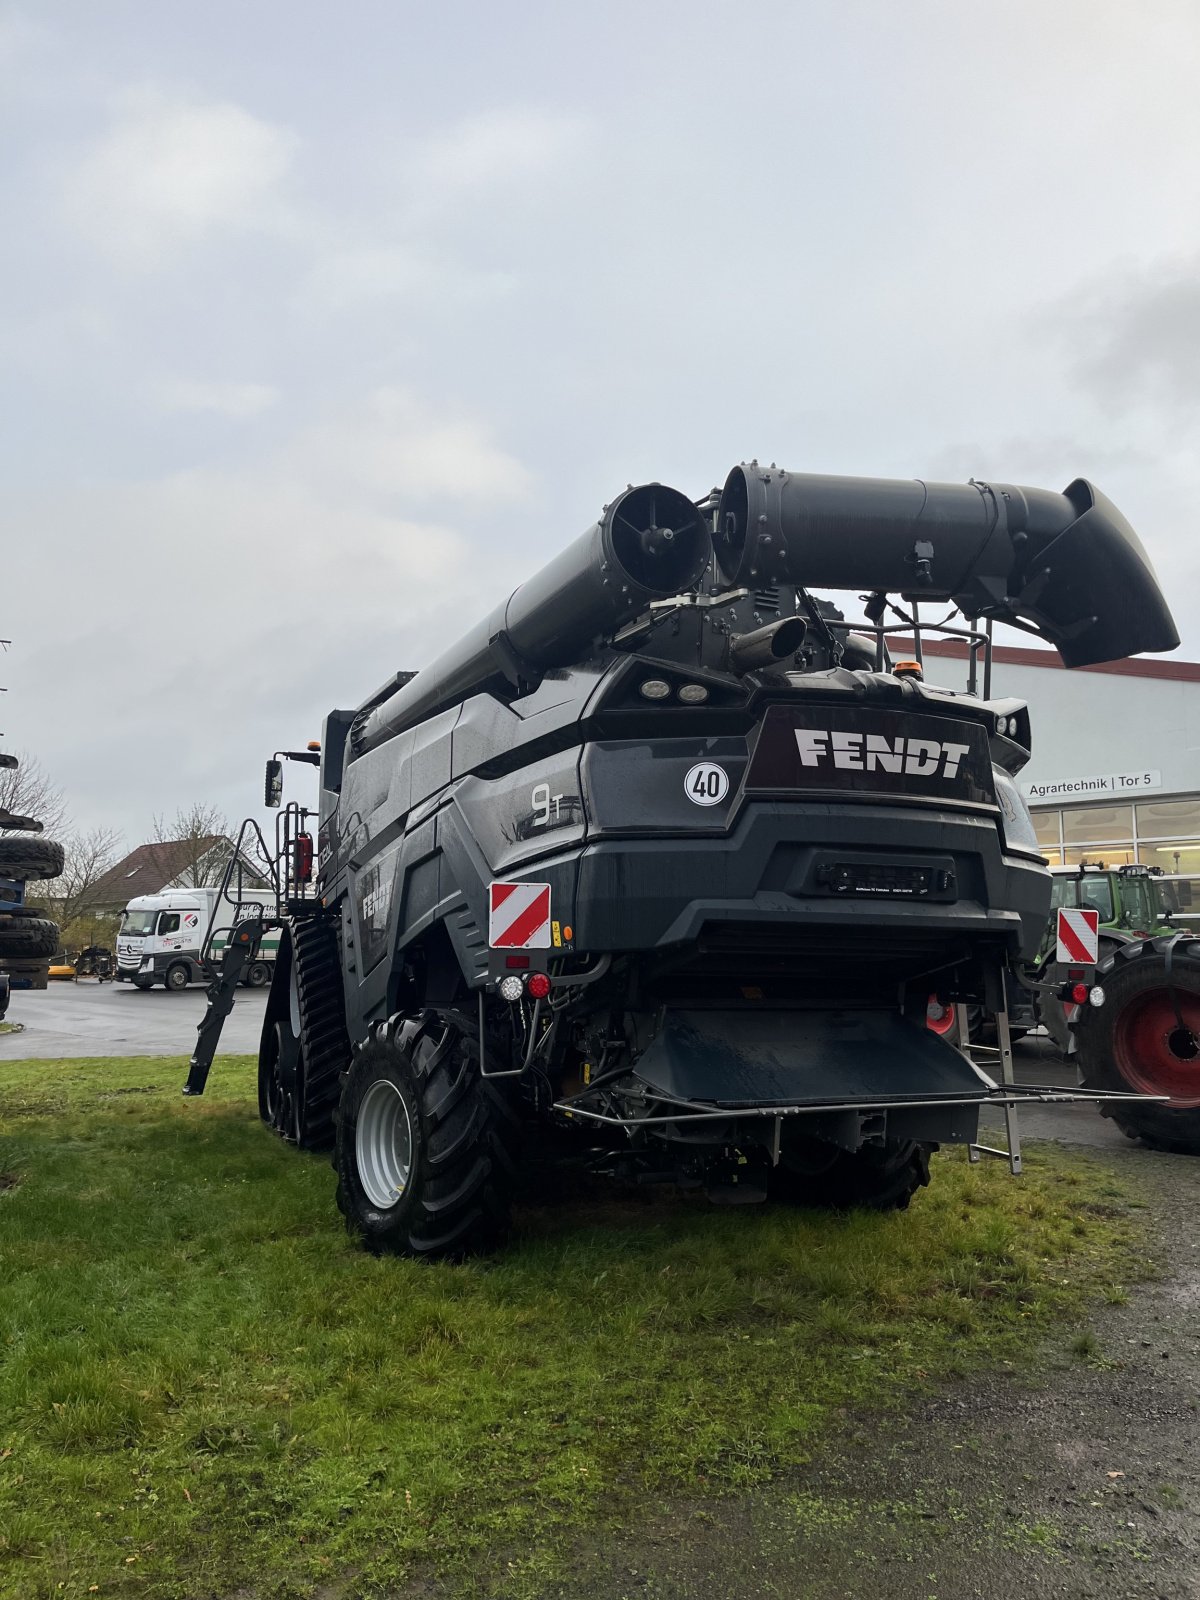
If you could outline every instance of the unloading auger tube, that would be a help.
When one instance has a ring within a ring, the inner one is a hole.
[[[645,611],[651,601],[673,597],[695,586],[711,562],[712,544],[708,526],[695,504],[681,493],[658,483],[630,488],[606,507],[601,519],[421,673],[359,719],[350,738],[355,756],[470,695],[534,679],[539,673],[577,661],[595,640],[612,634]]]
[[[1119,510],[1087,480],[1075,479],[1063,493],[973,480],[965,485],[796,473],[754,462],[733,468],[725,484],[718,513],[715,545],[719,567],[729,583],[753,585],[783,579],[807,587],[896,592],[915,599],[952,600],[968,618],[991,618],[1025,626],[1054,644],[1067,667],[1085,666],[1146,651],[1167,651],[1179,646],[1178,635],[1143,545]]]

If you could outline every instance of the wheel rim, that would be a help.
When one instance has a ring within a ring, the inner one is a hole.
[[[956,1007],[949,1004],[943,1005],[936,995],[931,995],[927,1004],[926,1023],[928,1030],[939,1035],[945,1035],[953,1030],[957,1021]]]
[[[1114,1055],[1122,1075],[1131,1086],[1143,1093],[1169,1096],[1173,1106],[1184,1108],[1200,1107],[1200,997],[1178,990],[1155,989],[1135,997],[1123,1008],[1114,1028]],[[1174,1002],[1178,999],[1179,1015]]]
[[[412,1127],[407,1105],[398,1088],[388,1080],[380,1079],[370,1086],[360,1106],[355,1135],[356,1159],[360,1181],[368,1199],[377,1209],[386,1210],[395,1206],[406,1190],[411,1172],[413,1145]]]

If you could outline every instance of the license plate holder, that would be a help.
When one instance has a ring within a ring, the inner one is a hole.
[[[810,877],[810,890],[820,895],[840,898],[921,900],[938,903],[952,903],[957,899],[958,889],[953,859],[933,857],[903,860],[870,854],[840,852],[836,855],[825,854],[816,858]]]

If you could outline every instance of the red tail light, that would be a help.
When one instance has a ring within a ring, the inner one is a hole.
[[[530,996],[536,1000],[544,999],[549,995],[551,988],[551,981],[547,974],[540,972],[534,972],[528,978],[526,987]]]
[[[294,844],[294,876],[297,883],[307,883],[311,881],[313,869],[314,851],[312,836],[306,833],[297,834]]]
[[[1088,1003],[1089,997],[1089,985],[1083,982],[1072,984],[1070,992],[1070,999],[1073,1004],[1082,1006]]]

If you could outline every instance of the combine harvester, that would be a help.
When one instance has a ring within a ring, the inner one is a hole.
[[[423,672],[397,672],[357,708],[329,712],[320,749],[290,753],[321,767],[317,862],[308,812],[293,803],[278,815],[276,914],[235,913],[184,1092],[201,1094],[238,981],[273,927],[281,933],[259,1057],[262,1120],[300,1148],[334,1147],[340,1209],[368,1247],[431,1257],[493,1247],[504,1237],[514,1180],[539,1129],[598,1170],[698,1187],[717,1200],[904,1206],[929,1176],[929,1152],[942,1144],[977,1145],[981,1109],[1005,1109],[1012,1169],[1020,1168],[1015,1109],[1023,1100],[1105,1099],[1105,1092],[1015,1086],[1005,996],[1039,954],[1052,884],[1016,781],[1032,744],[1027,705],[991,696],[991,628],[999,620],[1049,639],[1070,668],[1177,645],[1176,631],[1141,543],[1113,504],[1082,479],[1062,493],[976,482],[964,486],[800,475],[750,462],[701,502],[657,483],[629,489],[580,537]],[[925,1025],[931,994],[941,1006],[977,1007],[997,1028],[998,1082]],[[921,606],[949,609],[935,629],[968,642],[970,686],[958,694],[923,681]],[[866,623],[851,625],[812,589],[862,594]],[[913,661],[890,659],[891,632],[916,638]],[[281,754],[268,763],[268,804],[281,803]],[[1102,999],[1098,986],[1074,977],[1065,998]]]

